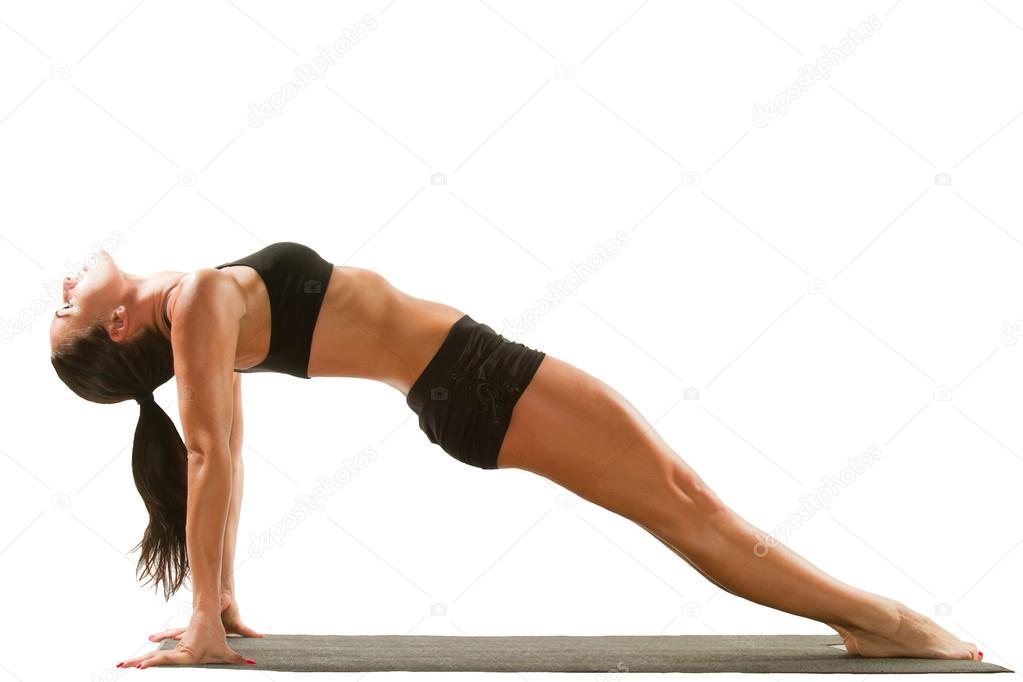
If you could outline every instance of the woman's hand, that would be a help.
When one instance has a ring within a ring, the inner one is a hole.
[[[247,663],[252,665],[256,662],[237,653],[228,645],[224,626],[217,616],[206,616],[194,613],[187,628],[177,638],[179,642],[174,650],[155,650],[120,663],[115,667],[122,668],[136,667],[144,668],[160,665],[217,663],[238,664]]]
[[[220,596],[221,620],[226,634],[236,634],[246,637],[252,637],[261,638],[266,636],[257,632],[242,623],[240,619],[237,603],[232,593],[228,591],[221,591]],[[187,628],[173,628],[148,636],[151,641],[158,642],[171,637],[179,641]]]
[[[236,634],[246,637],[251,637],[262,638],[264,635],[253,630],[241,622],[237,602],[230,592],[222,591],[220,595],[221,619],[223,625],[227,633]]]

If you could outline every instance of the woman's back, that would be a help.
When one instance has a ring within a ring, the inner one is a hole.
[[[330,264],[309,247],[292,242],[277,242],[241,258],[214,267],[236,280],[247,311],[241,322],[236,357],[236,371],[267,371],[285,373],[301,378],[322,377],[354,377],[383,381],[405,394],[462,312],[451,306],[411,296],[393,287],[382,275],[362,268]],[[168,298],[168,315],[173,316],[174,292]]]

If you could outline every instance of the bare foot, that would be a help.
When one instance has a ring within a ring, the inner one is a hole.
[[[904,657],[981,660],[983,655],[974,644],[962,641],[930,619],[900,603],[895,602],[899,619],[897,627],[890,633],[875,633],[857,628],[827,624],[841,634],[848,653],[867,657]]]
[[[829,627],[835,630],[842,638],[847,652],[858,656],[859,652],[856,646],[856,641],[852,634],[847,630],[835,624],[828,623]]]

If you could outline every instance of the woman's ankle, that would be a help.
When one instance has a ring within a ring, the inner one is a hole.
[[[849,615],[844,626],[889,639],[894,638],[904,618],[906,607],[898,601],[868,592],[863,592],[862,607],[855,613]]]

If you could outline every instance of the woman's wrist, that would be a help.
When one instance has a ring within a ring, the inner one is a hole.
[[[211,615],[219,615],[221,608],[221,594],[219,592],[215,594],[193,594],[192,613],[201,617]]]
[[[237,609],[235,597],[230,589],[222,589],[220,596],[220,614],[223,616],[233,609]]]

